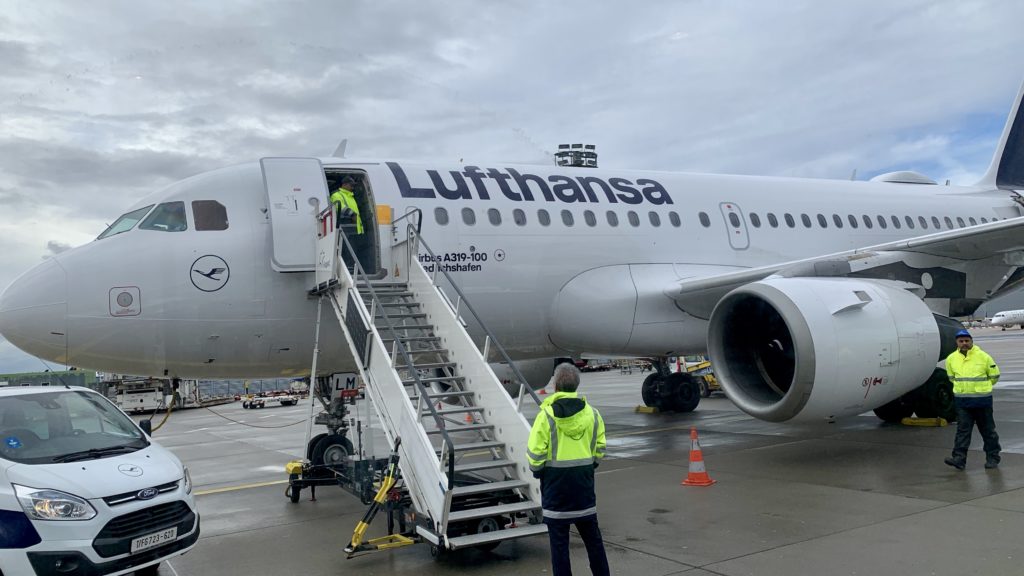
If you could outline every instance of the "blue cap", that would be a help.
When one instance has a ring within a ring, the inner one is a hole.
[[[961,329],[956,333],[955,337],[957,338],[964,337],[971,338],[973,339],[970,333],[965,329]]]

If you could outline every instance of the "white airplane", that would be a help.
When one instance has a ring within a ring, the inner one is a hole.
[[[276,377],[309,373],[317,302],[306,295],[312,281],[314,241],[310,222],[343,177],[353,177],[366,233],[355,240],[364,263],[388,276],[392,222],[415,209],[423,211],[422,234],[442,260],[424,264],[448,269],[515,359],[536,359],[534,376],[544,383],[554,358],[586,354],[651,357],[658,368],[643,384],[644,402],[666,409],[693,410],[699,401],[698,384],[686,374],[670,374],[666,357],[709,352],[728,397],[750,415],[771,421],[830,419],[874,409],[884,419],[949,411],[948,380],[934,371],[960,325],[947,317],[971,314],[981,302],[1018,286],[1024,278],[1024,226],[1020,204],[1008,190],[1024,187],[1024,123],[1019,94],[988,173],[976,186],[942,186],[918,174],[899,171],[859,182],[489,164],[444,166],[347,158],[265,159],[196,175],[138,201],[93,242],[50,258],[13,282],[0,297],[0,332],[23,351],[57,362],[111,372],[187,378]],[[325,374],[355,369],[339,328],[322,331],[320,368]]]
[[[1006,311],[997,312],[991,319],[989,323],[993,326],[1002,326],[1004,331],[1009,326],[1018,325],[1022,328],[1024,328],[1024,310],[1010,310]]]

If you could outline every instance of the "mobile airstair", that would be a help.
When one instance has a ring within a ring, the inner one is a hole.
[[[522,412],[523,402],[541,402],[471,306],[451,277],[437,266],[428,275],[418,256],[424,254],[434,261],[433,253],[419,235],[420,214],[417,209],[392,222],[391,261],[387,277],[375,280],[365,273],[346,235],[335,229],[333,209],[322,211],[317,220],[317,284],[309,292],[327,301],[337,317],[390,446],[396,446],[401,476],[416,520],[409,531],[428,543],[437,553],[468,547],[490,549],[505,540],[546,533],[546,526],[541,521],[540,486],[529,470],[526,449],[530,427]],[[491,355],[510,364],[516,374],[518,393],[511,397],[487,364]],[[481,328],[486,337],[481,351],[466,331],[467,320]]]

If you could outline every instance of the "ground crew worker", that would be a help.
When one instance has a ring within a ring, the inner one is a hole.
[[[357,235],[363,234],[363,223],[359,212],[359,208],[352,191],[355,181],[351,178],[345,178],[340,187],[331,194],[330,199],[336,210],[339,223],[345,220],[354,220]]]
[[[554,576],[571,575],[569,552],[569,527],[574,524],[582,537],[587,550],[591,571],[595,575],[608,575],[610,571],[597,518],[594,470],[604,455],[606,443],[604,423],[598,411],[576,393],[580,380],[580,371],[573,364],[563,363],[556,367],[552,379],[556,391],[544,401],[532,427],[527,449],[531,469],[535,477],[541,479],[543,518],[548,527]]]
[[[943,460],[946,464],[961,470],[965,469],[967,453],[975,423],[983,439],[986,458],[985,469],[996,469],[1000,461],[1000,446],[994,423],[992,390],[1000,375],[999,369],[991,356],[973,344],[973,339],[968,331],[962,329],[956,333],[957,350],[951,353],[946,360],[947,375],[952,382],[958,421],[954,448],[951,456]]]

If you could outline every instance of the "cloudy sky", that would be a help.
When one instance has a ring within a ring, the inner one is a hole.
[[[138,197],[200,171],[270,155],[330,155],[341,138],[349,138],[349,156],[547,162],[559,142],[597,143],[601,166],[829,178],[867,177],[894,169],[912,169],[952,183],[973,184],[985,170],[1022,78],[1024,3],[1016,1],[930,0],[841,1],[791,0],[780,4],[751,0],[612,2],[325,1],[321,2],[40,2],[0,0],[0,288],[47,256],[90,241]],[[0,340],[0,372],[40,370],[42,365]]]

